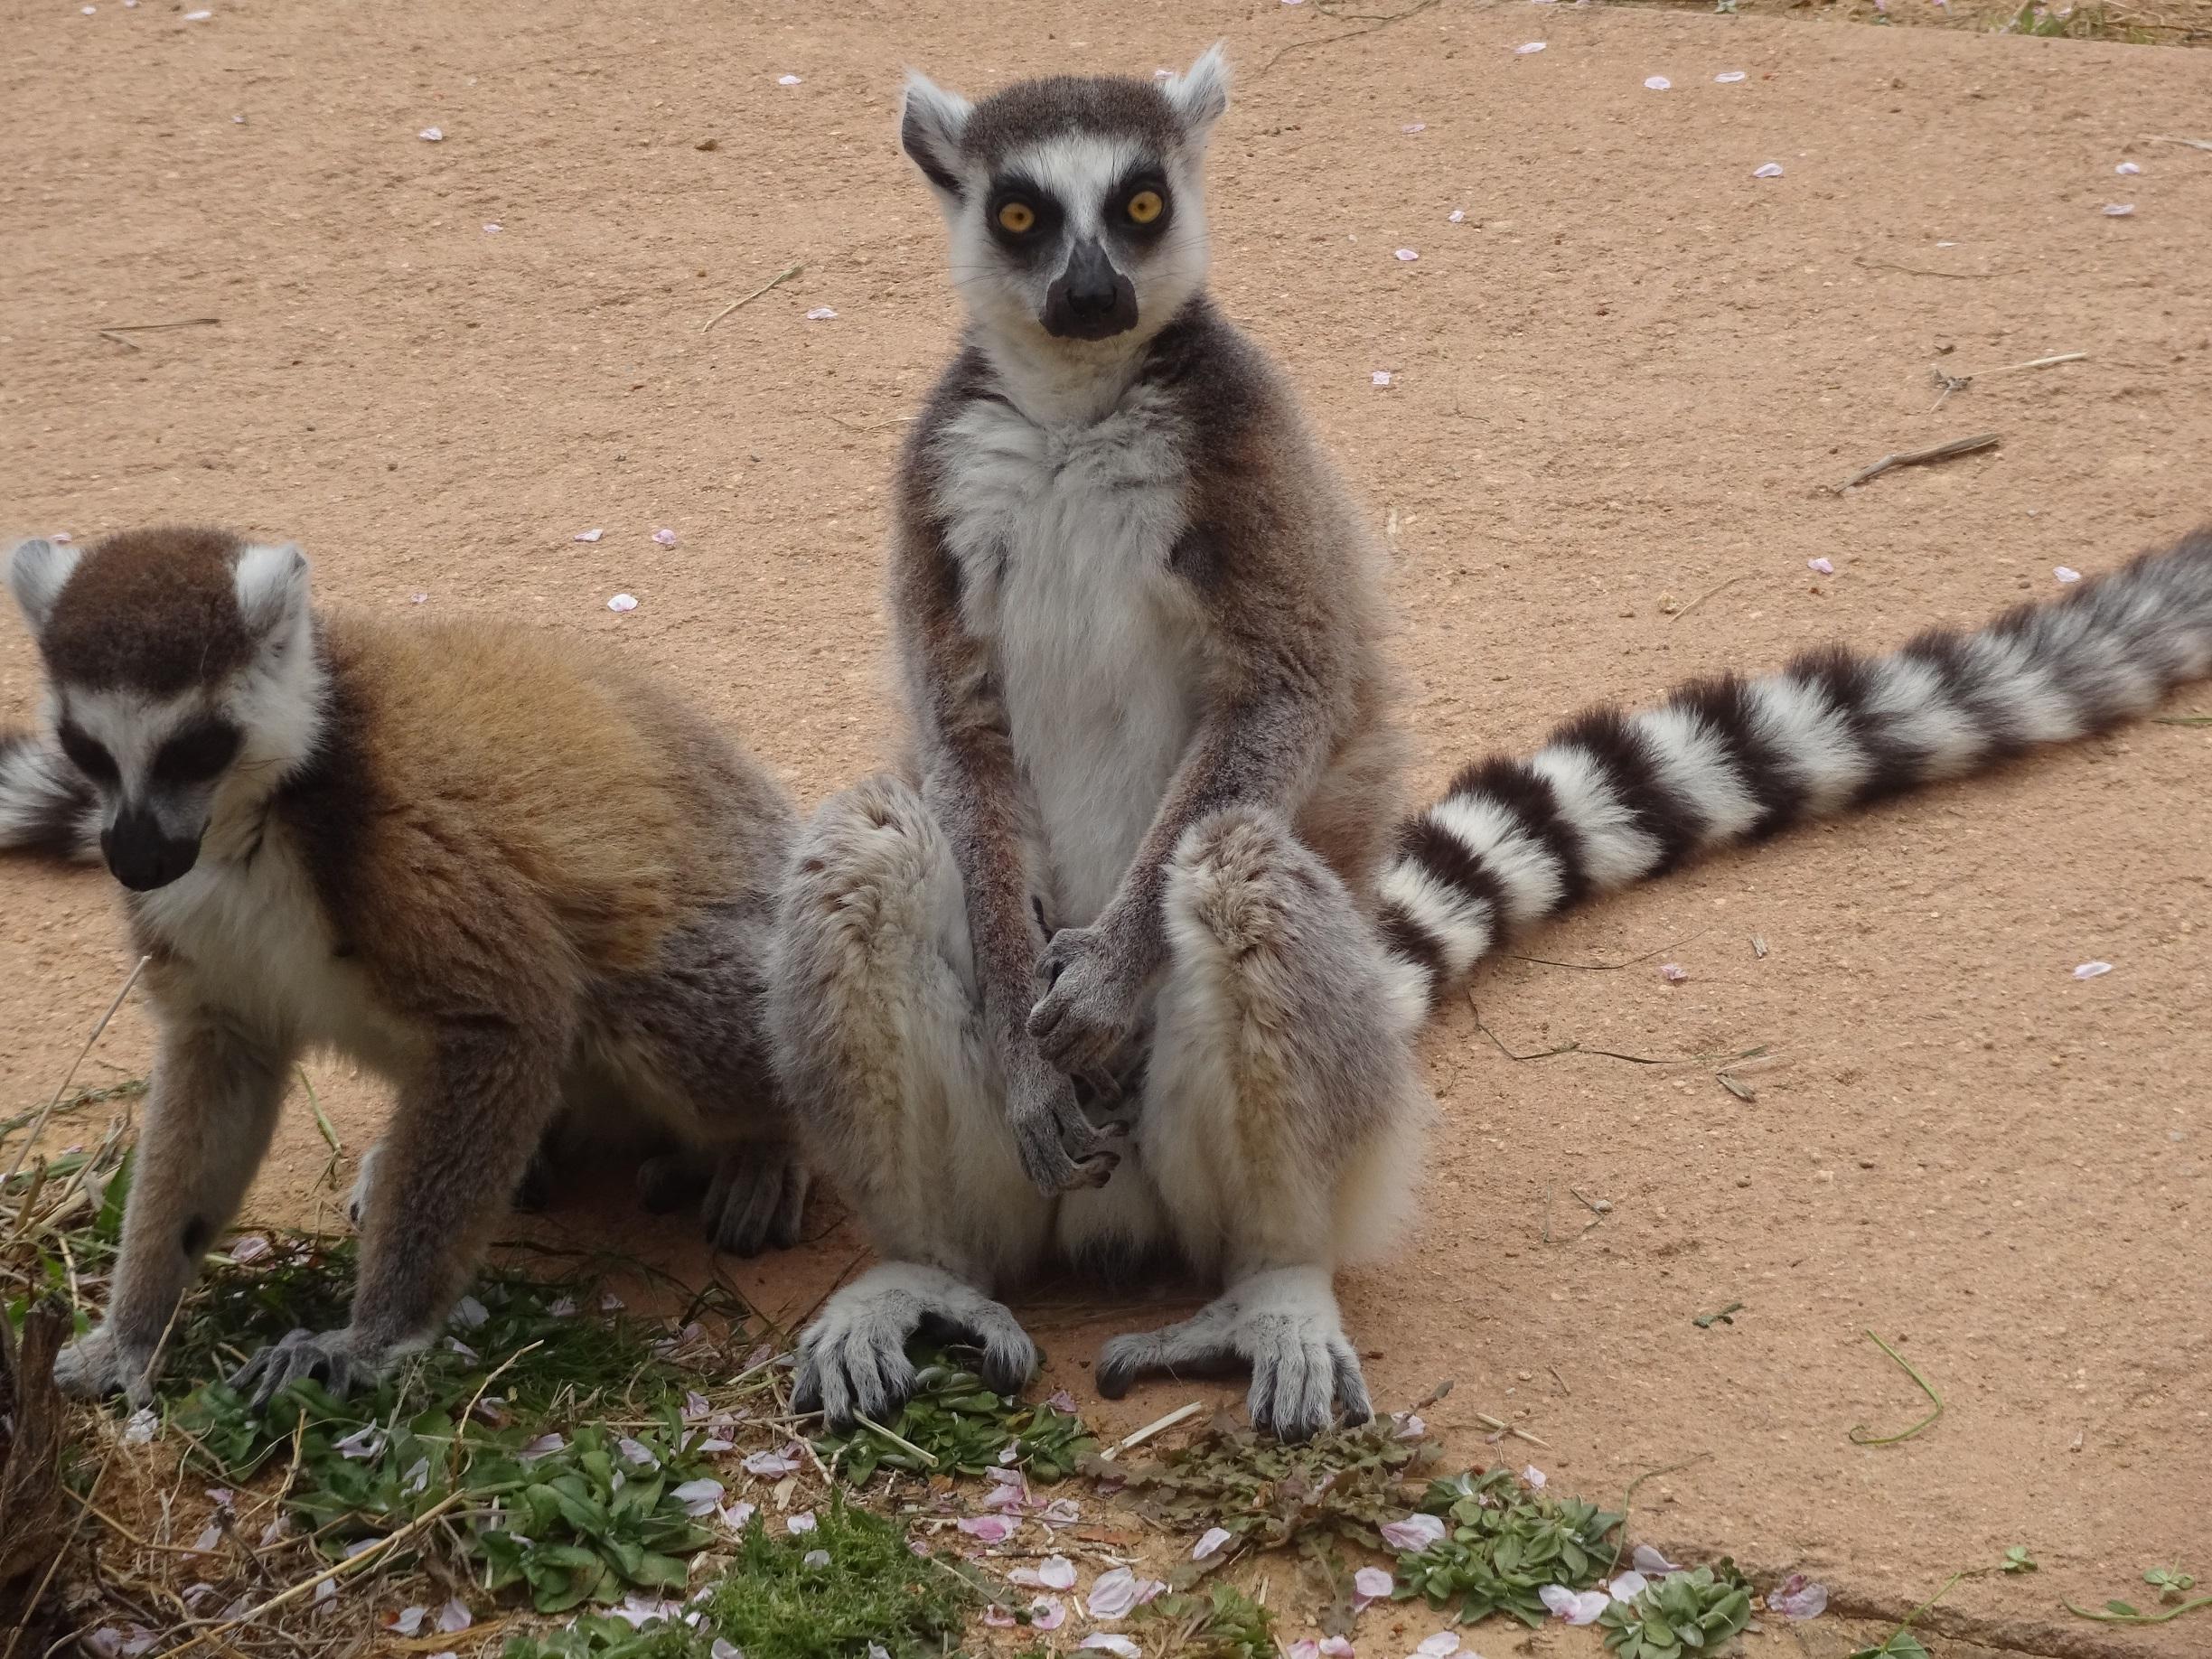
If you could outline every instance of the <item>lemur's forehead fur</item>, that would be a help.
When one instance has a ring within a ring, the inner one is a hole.
[[[1125,78],[1061,76],[1017,83],[979,101],[961,135],[961,153],[996,173],[1016,155],[1057,139],[1080,136],[1148,154],[1157,164],[1185,141],[1183,120],[1158,84]]]
[[[55,597],[38,642],[55,682],[86,689],[129,689],[162,698],[226,679],[248,664],[258,641],[240,608],[235,568],[247,544],[229,532],[207,529],[164,527],[118,533],[86,548]]]

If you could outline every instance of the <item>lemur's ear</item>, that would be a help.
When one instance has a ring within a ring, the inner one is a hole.
[[[241,617],[250,634],[264,636],[286,631],[286,624],[296,623],[309,606],[308,562],[296,544],[287,543],[278,546],[253,545],[240,553],[234,567],[234,587]]]
[[[80,548],[32,537],[15,545],[8,562],[8,585],[34,636],[42,632],[55,603],[80,560]]]
[[[1223,42],[1215,42],[1185,72],[1167,80],[1162,88],[1180,119],[1187,140],[1195,148],[1203,146],[1212,127],[1228,108],[1230,72]]]
[[[902,148],[933,186],[948,202],[958,202],[961,194],[960,177],[961,136],[974,107],[963,96],[939,87],[918,71],[909,70],[904,92],[900,133]]]

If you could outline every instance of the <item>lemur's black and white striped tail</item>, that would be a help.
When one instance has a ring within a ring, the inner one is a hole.
[[[2067,741],[2152,709],[2171,686],[2212,673],[2212,528],[2043,605],[2019,608],[1975,633],[1931,632],[1891,655],[1860,659],[1837,647],[1805,654],[1775,675],[1695,682],[1645,713],[1598,709],[1565,724],[1531,761],[1495,756],[1465,769],[1438,802],[1406,821],[1380,888],[1390,948],[1426,974],[1433,1003],[1508,935],[1590,896],[1666,872],[1691,855],[1982,767],[2037,745]]]
[[[96,799],[89,783],[52,745],[27,733],[0,733],[0,850],[29,851],[65,858],[88,858],[97,855]]]

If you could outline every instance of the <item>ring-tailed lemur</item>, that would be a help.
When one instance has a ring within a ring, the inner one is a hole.
[[[31,539],[14,550],[8,578],[42,652],[58,751],[22,736],[0,736],[0,845],[72,849],[95,840],[118,881],[158,1026],[156,1054],[108,1318],[62,1354],[56,1374],[71,1392],[148,1397],[157,1345],[202,1252],[229,1223],[266,1151],[295,1055],[311,1045],[342,1050],[396,1084],[396,1113],[375,1158],[351,1324],[339,1332],[294,1332],[239,1374],[265,1398],[292,1377],[318,1373],[337,1391],[435,1335],[555,1114],[655,1125],[687,1149],[669,1160],[702,1170],[710,1237],[745,1252],[794,1240],[807,1188],[763,1047],[762,960],[794,814],[776,783],[696,713],[649,682],[501,626],[424,621],[406,629],[312,611],[304,556],[205,530],[121,533],[83,550]]]
[[[1513,928],[1709,847],[2121,718],[2212,665],[2212,537],[2201,535],[2040,610],[1871,661],[1817,655],[1767,679],[1695,686],[1652,714],[1598,712],[1567,726],[1531,762],[1487,762],[1403,827],[1376,548],[1277,370],[1208,300],[1202,155],[1227,95],[1219,50],[1167,82],[1064,78],[1014,85],[974,106],[916,76],[907,86],[901,140],[943,210],[968,333],[904,448],[891,558],[890,608],[914,747],[910,769],[832,798],[801,833],[778,929],[769,1000],[777,1061],[820,1169],[838,1178],[886,1261],[833,1297],[801,1342],[798,1396],[839,1422],[887,1411],[914,1381],[903,1345],[923,1321],[950,1323],[981,1341],[994,1382],[1017,1382],[1035,1352],[996,1292],[1052,1260],[1170,1258],[1224,1282],[1222,1297],[1182,1325],[1109,1343],[1097,1376],[1111,1397],[1142,1372],[1247,1361],[1255,1422],[1296,1437],[1369,1405],[1332,1293],[1335,1266],[1391,1232],[1431,1107],[1411,1042],[1431,999]],[[1135,1096],[1130,1154],[1120,1161],[1089,1119]]]

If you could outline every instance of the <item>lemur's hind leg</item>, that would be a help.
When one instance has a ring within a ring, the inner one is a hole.
[[[901,782],[877,777],[827,801],[802,831],[783,900],[769,980],[769,1021],[785,1092],[816,1167],[837,1180],[886,1261],[833,1295],[801,1342],[794,1396],[801,1409],[821,1408],[837,1426],[894,1411],[914,1386],[905,1343],[931,1325],[962,1333],[984,1345],[988,1379],[995,1387],[1016,1388],[1035,1366],[1035,1348],[990,1289],[1041,1257],[1050,1209],[1024,1174],[1004,1120],[1003,1085],[981,1023],[960,876],[943,837],[921,799]]]
[[[1355,1352],[1342,1327],[1332,1284],[1335,1267],[1384,1242],[1401,1214],[1431,1103],[1415,1069],[1411,1039],[1422,1017],[1421,990],[1386,960],[1373,928],[1339,880],[1270,812],[1235,809],[1196,824],[1177,848],[1166,895],[1172,954],[1138,1132],[1140,1164],[1156,1183],[1182,1248],[1199,1267],[1218,1267],[1226,1292],[1195,1317],[1160,1331],[1115,1338],[1105,1346],[1097,1373],[1101,1392],[1113,1398],[1145,1373],[1250,1364],[1251,1420],[1288,1439],[1304,1439],[1327,1426],[1338,1407],[1354,1422],[1372,1414]]]
[[[559,1162],[556,1148],[560,1131],[558,1125],[548,1130],[531,1158],[511,1196],[511,1207],[522,1213],[539,1213],[548,1207]],[[368,1213],[384,1143],[380,1140],[371,1144],[358,1160],[355,1179],[349,1191],[346,1205],[347,1219],[359,1231]]]

